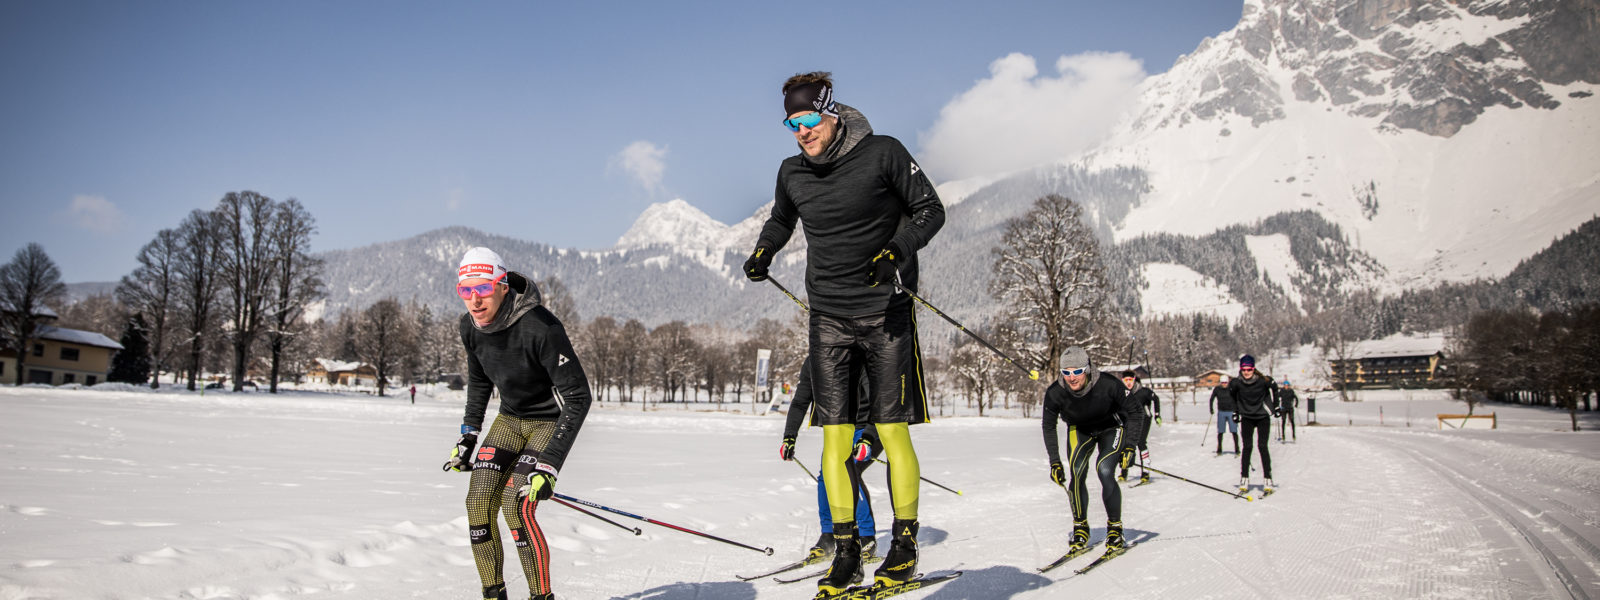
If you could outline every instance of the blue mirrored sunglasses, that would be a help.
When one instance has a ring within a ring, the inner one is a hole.
[[[1062,375],[1067,376],[1075,376],[1082,375],[1087,370],[1084,368],[1079,368],[1075,369],[1061,369]]]
[[[822,116],[820,112],[812,112],[797,117],[784,119],[782,123],[793,132],[798,132],[802,126],[808,128],[814,128],[818,126],[822,120]]]

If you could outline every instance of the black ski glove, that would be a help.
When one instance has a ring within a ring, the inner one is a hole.
[[[462,433],[452,451],[450,459],[441,468],[447,472],[460,472],[472,470],[471,458],[472,453],[477,444],[479,429],[464,425],[460,428]]]
[[[1241,422],[1241,415],[1236,412],[1231,415],[1231,421],[1235,423]]]
[[[769,270],[774,252],[766,246],[758,246],[744,264],[743,269],[746,276],[749,280],[757,282],[768,279]]]
[[[780,446],[780,458],[785,461],[793,461],[795,454],[796,438],[791,436],[784,438]]]
[[[1064,486],[1066,481],[1066,476],[1063,464],[1059,462],[1052,462],[1050,466],[1050,477],[1053,482],[1059,486]]]
[[[882,283],[898,283],[898,261],[904,260],[904,255],[894,243],[892,241],[872,259],[867,266],[867,286],[875,287]]]

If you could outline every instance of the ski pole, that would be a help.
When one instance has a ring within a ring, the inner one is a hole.
[[[797,459],[791,461],[798,465],[805,472],[809,479],[816,480],[816,476]]]
[[[797,304],[804,310],[809,312],[809,308],[805,303],[800,300],[786,288],[769,275],[767,279],[770,282]]]
[[[923,481],[950,492],[959,495],[964,495],[961,491],[950,488],[919,475],[919,478]],[[882,464],[888,465],[890,464],[880,459],[873,459]]]
[[[764,553],[769,556],[774,554],[774,550],[770,547],[764,548],[759,548],[668,523],[644,517],[606,506],[590,502],[562,494],[556,493],[553,497],[613,513],[634,519],[661,526],[735,546]]]
[[[1170,477],[1199,486],[1203,487],[1238,498],[1244,499],[1247,501],[1253,501],[1250,497],[1227,491],[1207,484],[1201,483],[1176,475],[1150,467],[1145,468],[1152,472]]]
[[[1208,416],[1208,420],[1205,427],[1202,432],[1203,435],[1202,440],[1202,447],[1205,448],[1209,439],[1209,427],[1215,414]]]
[[[1040,375],[1038,371],[1025,368],[1003,352],[940,310],[921,298],[909,289],[900,284],[897,274],[896,288],[944,319],[997,355],[1020,370],[1032,380],[1038,381]]]
[[[603,521],[624,530],[632,532],[636,536],[642,535],[642,530],[638,528],[631,528],[566,501],[558,498],[551,498],[557,503],[599,520]]]

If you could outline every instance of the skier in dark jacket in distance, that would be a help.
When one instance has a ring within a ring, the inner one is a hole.
[[[1126,370],[1121,373],[1121,379],[1128,392],[1128,396],[1141,407],[1138,415],[1142,422],[1139,437],[1133,441],[1139,452],[1137,461],[1141,470],[1140,485],[1150,482],[1149,474],[1144,469],[1145,462],[1149,460],[1148,439],[1152,428],[1161,423],[1159,397],[1149,388],[1143,385],[1142,380],[1148,377],[1148,373],[1142,366],[1134,370]],[[1126,481],[1130,465],[1123,464],[1118,481]]]
[[[1238,423],[1233,417],[1234,406],[1232,397],[1225,380],[1221,385],[1213,387],[1209,401],[1209,411],[1217,416],[1217,444],[1216,455],[1221,455],[1223,436],[1225,432],[1231,432],[1234,451],[1237,455],[1240,451],[1238,431]]]
[[[1299,401],[1290,381],[1284,380],[1280,386],[1278,395],[1280,412],[1279,442],[1285,441],[1285,432],[1289,433],[1290,439],[1297,442],[1297,434],[1295,420],[1295,414]]]
[[[495,510],[502,510],[512,534],[533,600],[552,600],[549,547],[535,517],[538,502],[551,498],[558,473],[585,419],[590,403],[589,383],[560,321],[544,307],[535,283],[522,274],[508,271],[499,255],[484,247],[468,250],[458,270],[457,291],[467,310],[459,326],[468,361],[467,404],[459,438],[445,471],[472,471],[466,502],[471,546],[482,584],[483,599],[507,599],[502,569],[504,559]],[[500,391],[500,410],[477,452],[473,453],[491,394]]]
[[[1253,448],[1259,443],[1265,491],[1269,492],[1276,487],[1272,475],[1270,454],[1268,448],[1271,420],[1278,413],[1277,386],[1272,378],[1256,370],[1254,357],[1247,354],[1240,358],[1239,376],[1229,381],[1228,391],[1233,400],[1235,411],[1233,418],[1240,423],[1244,445],[1241,457],[1241,493],[1248,491],[1249,483],[1250,460]]]
[[[1089,543],[1089,528],[1087,520],[1087,473],[1091,456],[1098,447],[1098,458],[1095,463],[1102,490],[1102,500],[1108,519],[1106,543],[1109,550],[1125,549],[1121,513],[1121,496],[1116,474],[1117,465],[1130,463],[1134,454],[1133,441],[1140,436],[1142,420],[1137,402],[1127,395],[1127,390],[1113,375],[1095,370],[1086,351],[1078,346],[1068,347],[1060,359],[1061,377],[1045,391],[1042,406],[1042,426],[1052,482],[1067,487],[1074,522],[1069,552],[1082,552]],[[1058,445],[1057,421],[1067,423],[1068,463],[1063,466]],[[1065,466],[1070,466],[1070,481]]]

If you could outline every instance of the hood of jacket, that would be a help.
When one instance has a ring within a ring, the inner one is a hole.
[[[511,271],[506,274],[505,281],[510,289],[509,293],[497,312],[494,319],[488,325],[479,325],[473,320],[473,325],[481,332],[492,333],[504,330],[515,324],[521,317],[542,304],[542,295],[533,281],[519,272]]]

